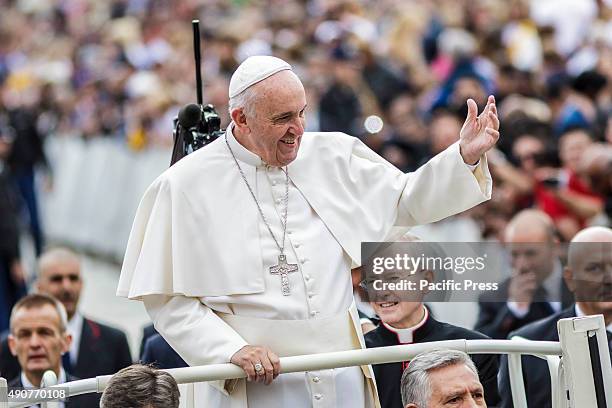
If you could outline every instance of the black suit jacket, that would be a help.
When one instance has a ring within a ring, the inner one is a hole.
[[[391,363],[385,364],[373,365],[374,373],[382,408],[402,408],[400,385],[403,372],[404,363]],[[479,339],[489,339],[485,335],[468,329],[437,321],[430,316],[423,326],[415,330],[413,342],[420,343],[447,340],[466,339],[470,340]],[[479,372],[479,377],[484,389],[487,406],[495,406],[499,400],[497,385],[498,359],[497,355],[471,355],[472,359]],[[401,344],[396,334],[381,324],[378,328],[366,334],[365,339],[368,348],[397,345]]]
[[[133,364],[126,336],[122,331],[85,318],[83,323],[76,366],[71,370],[71,374],[81,379],[85,379],[103,375],[113,374],[123,368]],[[0,346],[0,374],[5,378],[15,378],[21,370],[16,358],[12,356],[8,347],[8,332],[2,338]]]
[[[149,338],[158,333],[153,324],[149,324],[143,328],[143,332],[138,356],[139,355],[142,359],[144,352],[146,342]]]
[[[187,367],[188,365],[178,354],[165,340],[160,334],[155,334],[146,341],[141,359],[144,364],[153,364],[158,368],[163,369]]]
[[[550,377],[547,363],[542,359],[532,356],[522,356],[522,369],[528,408],[550,408],[552,404],[550,390]],[[574,304],[568,308],[547,318],[541,320],[528,325],[510,334],[510,337],[515,336],[520,336],[529,340],[544,341],[559,341],[557,329],[557,323],[559,319],[576,317]],[[502,396],[501,408],[509,408],[513,407],[508,370],[508,360],[506,355],[502,356],[499,378],[499,388],[507,390]],[[609,351],[612,357],[612,346]]]
[[[494,294],[486,293],[480,296],[479,303],[479,313],[475,329],[476,330],[494,339],[506,339],[509,333],[522,327],[530,323],[552,315],[555,311],[548,302],[535,302],[530,305],[529,312],[523,318],[516,317],[507,306],[508,293],[510,282],[509,278],[500,285],[499,291]],[[561,302],[563,308],[573,304],[572,295],[562,279],[561,281],[561,293],[562,297]],[[494,302],[492,296],[496,297]]]
[[[65,403],[65,408],[94,408],[99,406],[99,397],[95,394],[84,394],[68,398]],[[7,383],[8,388],[17,387],[22,388],[23,386],[21,379],[21,372],[15,378]],[[70,375],[67,375],[67,381],[70,382],[79,379]]]
[[[8,267],[14,260],[19,258],[20,254],[19,245],[19,230],[18,221],[19,209],[17,193],[13,187],[13,183],[7,168],[0,159],[0,261],[6,264],[5,279],[12,279],[8,271]],[[14,293],[9,290],[7,294]]]
[[[80,378],[90,378],[101,375],[113,374],[122,369],[132,364],[132,360],[129,347],[126,336],[122,331],[85,318],[83,324],[76,366],[72,374]]]

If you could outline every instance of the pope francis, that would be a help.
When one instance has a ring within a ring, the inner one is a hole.
[[[117,292],[119,296],[142,300],[158,331],[190,366],[231,362],[243,368],[249,378],[197,384],[194,393],[196,407],[296,407],[379,407],[370,366],[279,375],[279,357],[363,348],[363,339],[352,295],[350,268],[360,265],[360,242],[383,240],[393,226],[410,226],[433,222],[472,207],[490,198],[492,183],[484,154],[497,142],[499,123],[493,96],[480,116],[475,101],[468,100],[468,114],[458,142],[409,175],[401,172],[365,146],[359,139],[340,133],[304,133],[306,98],[302,83],[284,60],[268,56],[255,56],[243,61],[231,78],[229,90],[231,122],[225,136],[186,157],[159,176],[147,190],[138,207],[128,244]]]

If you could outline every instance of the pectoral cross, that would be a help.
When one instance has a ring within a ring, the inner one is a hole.
[[[287,264],[286,257],[283,253],[278,256],[278,264],[274,265],[269,268],[271,274],[276,274],[280,275],[281,279],[281,288],[283,296],[288,296],[291,294],[289,281],[288,274],[294,272],[298,271],[298,264]]]

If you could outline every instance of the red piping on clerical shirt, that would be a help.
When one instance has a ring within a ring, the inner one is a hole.
[[[412,329],[413,341],[414,339],[414,332],[423,326],[427,322],[429,315],[427,307],[423,306],[425,310],[424,316],[422,320],[415,327],[414,325]],[[412,344],[414,341],[404,343],[400,341],[399,335],[397,331],[398,329],[393,328],[386,324],[385,322],[381,321],[382,324],[390,331],[396,335],[398,344]],[[408,366],[410,361],[403,361],[402,364],[402,373]]]

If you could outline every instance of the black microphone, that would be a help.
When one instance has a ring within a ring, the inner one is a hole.
[[[181,109],[178,114],[178,120],[182,128],[189,129],[195,127],[199,122],[202,118],[202,112],[200,106],[196,104],[188,104]]]

